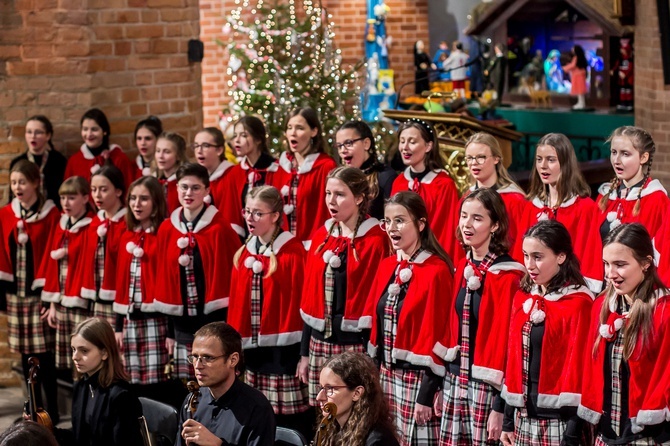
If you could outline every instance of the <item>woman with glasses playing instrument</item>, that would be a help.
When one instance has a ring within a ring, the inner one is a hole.
[[[433,351],[436,344],[446,338],[449,332],[449,309],[453,307],[453,264],[431,230],[426,206],[418,194],[407,190],[394,195],[385,205],[385,218],[382,222],[396,254],[383,260],[376,274],[361,322],[371,329],[368,353],[380,363],[381,384],[399,431],[401,445],[438,445],[440,422],[433,412],[433,402],[445,376],[445,367],[442,358]]]
[[[411,119],[402,123],[398,131],[398,147],[403,163],[407,166],[403,174],[397,177],[393,183],[392,194],[402,191],[412,191],[420,195],[427,209],[429,219],[433,224],[433,231],[438,241],[454,262],[464,257],[464,252],[455,236],[458,222],[458,216],[456,212],[459,198],[457,189],[453,180],[444,169],[445,165],[440,155],[439,144],[436,131],[431,124],[419,119]]]
[[[250,236],[243,247],[238,250],[233,261],[228,321],[241,334],[246,368],[245,382],[264,393],[274,408],[277,424],[299,430],[310,437],[312,425],[304,414],[309,408],[306,388],[295,375],[300,355],[300,343],[303,324],[299,310],[306,253],[302,244],[290,232],[282,230],[283,202],[281,195],[276,188],[266,185],[252,188],[246,197],[243,213]]]
[[[329,359],[324,365],[320,374],[317,401],[322,411],[320,424],[331,415],[326,410],[327,404],[334,404],[336,408],[334,419],[323,428],[320,433],[321,445],[326,446],[344,445],[353,446],[399,446],[395,433],[396,429],[390,417],[388,404],[384,397],[379,381],[379,373],[373,361],[365,354],[353,352],[345,352]]]
[[[513,180],[504,165],[503,154],[497,139],[488,133],[480,132],[471,136],[465,144],[465,160],[471,175],[471,186],[466,194],[470,193],[481,188],[492,188],[499,193],[505,205],[508,221],[508,235],[510,243],[510,247],[514,245],[517,234],[517,227],[525,207],[528,203],[525,198],[525,193]]]
[[[233,193],[235,189],[233,179],[232,170],[233,164],[225,159],[225,140],[222,132],[216,127],[207,127],[196,134],[194,142],[191,146],[198,164],[206,168],[209,176],[209,192],[204,198],[204,203],[216,206],[222,217],[242,238],[245,234],[239,214],[242,207],[240,197]]]
[[[384,208],[384,201],[390,197],[393,183],[398,174],[392,168],[380,162],[377,155],[375,140],[370,128],[365,122],[356,120],[344,123],[336,133],[336,142],[334,146],[344,165],[361,169],[367,177],[370,187],[371,200],[368,213],[373,217],[379,219],[383,218]]]
[[[210,192],[209,176],[205,167],[188,162],[177,170],[178,193],[181,207],[177,208],[161,226],[158,233],[159,245],[158,251],[163,256],[158,269],[154,307],[159,311],[171,316],[173,333],[169,333],[165,344],[169,352],[174,352],[175,376],[179,378],[193,378],[193,370],[187,362],[186,357],[190,351],[194,333],[207,322],[226,319],[233,256],[240,246],[239,238],[224,220],[215,206],[206,204],[205,198]]]
[[[317,388],[320,370],[327,359],[346,350],[364,351],[364,344],[367,337],[363,330],[370,327],[361,320],[369,289],[376,275],[377,266],[388,253],[388,242],[376,219],[366,216],[369,199],[369,183],[361,170],[350,167],[340,167],[328,173],[325,202],[332,217],[314,233],[312,246],[307,257],[304,286],[302,291],[301,312],[305,324],[302,336],[301,359],[298,371],[299,378],[309,385],[310,405],[316,405]]]

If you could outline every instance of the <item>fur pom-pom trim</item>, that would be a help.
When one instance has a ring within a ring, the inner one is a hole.
[[[392,296],[396,296],[399,295],[400,291],[400,287],[398,284],[394,283],[393,283],[389,285],[388,290],[388,294]]]
[[[328,264],[334,269],[339,268],[341,265],[341,260],[339,256],[335,255],[334,255],[329,259]]]
[[[532,308],[533,303],[533,299],[532,298],[528,298],[524,303],[523,305],[523,309],[524,313],[529,314]]]
[[[131,254],[132,254],[134,250],[137,246],[135,243],[131,241],[126,244],[126,251]]]
[[[179,264],[184,267],[188,266],[190,262],[190,256],[186,254],[183,254],[179,256],[178,261]]]
[[[467,280],[474,276],[474,270],[471,265],[467,265],[464,270],[464,276],[466,280]]]
[[[204,197],[203,201],[207,204],[208,204],[208,205],[212,203],[212,199],[211,195],[208,195]]]
[[[66,248],[59,248],[50,252],[50,255],[52,259],[57,260],[61,259],[65,256],[66,252]]]
[[[252,270],[255,274],[259,274],[262,273],[263,269],[263,263],[257,260],[254,260],[252,266]]]
[[[177,239],[177,246],[181,249],[185,249],[189,244],[189,238],[187,237],[181,237]]]
[[[468,279],[467,280],[467,286],[469,290],[478,290],[481,286],[481,282],[480,278],[476,276],[473,276]]]
[[[101,166],[97,164],[95,164],[91,166],[90,171],[93,175],[94,174],[99,170],[100,170]]]
[[[611,339],[614,337],[614,333],[610,333],[610,326],[607,324],[601,324],[599,328],[599,335],[605,339]]]
[[[404,268],[400,270],[398,275],[400,279],[403,283],[407,283],[412,277],[412,270],[409,268]]]
[[[96,230],[98,237],[102,238],[106,236],[107,234],[107,227],[104,225],[102,224],[98,226]]]
[[[612,230],[621,225],[621,221],[618,219],[614,219],[610,224],[610,230]]]
[[[139,258],[140,258],[144,255],[144,251],[143,248],[139,247],[136,247],[133,251],[132,253],[134,257]]]
[[[290,189],[288,185],[284,185],[281,189],[281,195],[285,197],[289,195]]]
[[[295,208],[293,205],[288,204],[283,206],[283,210],[286,215],[292,214]]]
[[[545,212],[541,212],[537,214],[538,221],[542,221],[550,219],[549,218],[548,214]]]
[[[530,317],[531,322],[535,325],[537,325],[543,322],[544,322],[546,315],[544,311],[542,310],[535,310],[531,312]]]
[[[18,220],[16,225],[18,229],[24,229],[25,226],[23,220]]]
[[[246,268],[251,269],[252,269],[255,259],[252,257],[247,257],[245,260],[244,264]]]
[[[333,251],[331,250],[326,250],[322,256],[322,258],[325,263],[329,263],[330,259],[335,255]]]
[[[28,241],[28,235],[24,232],[18,233],[17,240],[20,245],[25,245]]]
[[[255,173],[253,172],[249,172],[247,176],[248,183],[251,184],[254,182],[255,177]]]
[[[144,167],[142,170],[142,175],[145,176],[150,176],[151,174],[151,169],[148,167]]]
[[[610,222],[613,222],[615,220],[617,216],[617,212],[608,212],[607,216],[607,220]]]

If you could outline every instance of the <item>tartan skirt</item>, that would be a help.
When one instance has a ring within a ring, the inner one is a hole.
[[[39,296],[33,296],[19,297],[15,294],[7,294],[8,343],[12,352],[27,354],[36,354],[49,352],[54,350],[55,344],[55,333],[53,329],[49,327],[47,322],[40,319],[40,313],[42,304]]]
[[[658,445],[650,438],[643,438],[627,443],[627,445],[638,446],[653,446]],[[604,441],[600,435],[598,435],[595,440],[594,446],[608,446],[608,444]]]
[[[567,426],[566,421],[559,419],[544,419],[532,418],[521,415],[519,410],[515,410],[515,428],[514,432],[515,438],[515,444],[531,446],[560,446]]]
[[[459,390],[458,377],[448,372],[444,380],[443,401],[443,413],[440,428],[440,445],[457,446],[482,445],[497,445],[498,441],[488,441],[487,423],[494,399],[494,388],[488,384],[470,379],[468,383],[467,399],[459,399]]]
[[[437,446],[439,438],[440,420],[434,416],[426,425],[419,426],[414,419],[415,403],[425,372],[420,370],[390,369],[383,364],[380,370],[380,378],[382,390],[388,402],[391,413],[391,417],[395,419],[395,425],[399,432],[399,441],[402,446]]]
[[[71,308],[66,307],[56,302],[56,317],[57,321],[55,341],[56,343],[56,352],[55,359],[56,367],[62,369],[73,369],[71,345],[71,335],[77,325],[92,316],[91,312],[87,309],[75,307]]]
[[[93,305],[93,317],[98,317],[107,320],[113,328],[116,326],[116,321],[117,313],[113,309],[113,302],[104,302],[96,301]]]
[[[185,381],[196,381],[193,365],[188,362],[187,356],[191,354],[192,348],[192,343],[186,344],[182,344],[176,341],[173,354],[174,360],[174,368],[172,377],[184,380]]]
[[[307,386],[300,382],[299,378],[292,375],[269,374],[250,371],[246,369],[245,376],[245,381],[252,387],[262,392],[272,405],[275,414],[280,415],[290,415],[304,412],[309,409],[309,403],[307,391]]]
[[[319,391],[319,382],[320,374],[323,364],[334,355],[340,354],[346,351],[351,351],[364,353],[365,351],[363,344],[355,344],[343,345],[330,343],[316,339],[312,336],[310,340],[309,351],[308,380],[309,404],[313,406],[317,406],[316,398]]]
[[[124,318],[123,335],[123,354],[126,372],[130,375],[130,383],[143,385],[157,383],[165,381],[166,377],[164,373],[169,357],[165,344],[165,340],[167,336],[168,324],[167,317],[161,316],[138,320]]]

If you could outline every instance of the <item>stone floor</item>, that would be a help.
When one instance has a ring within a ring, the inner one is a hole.
[[[4,431],[9,426],[15,421],[21,417],[23,411],[24,403],[27,397],[22,387],[2,387],[0,390],[0,432]],[[71,424],[69,415],[61,416],[61,421],[57,427],[62,428],[70,428]]]

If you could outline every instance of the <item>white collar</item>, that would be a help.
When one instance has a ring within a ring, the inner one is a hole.
[[[364,221],[360,225],[356,234],[356,239],[365,235],[374,227],[379,225],[379,220],[373,217],[369,217]],[[330,231],[331,227],[335,224],[335,218],[331,218],[325,221],[324,227],[326,231]],[[345,238],[353,239],[353,233]],[[339,227],[337,227],[333,230],[337,230],[339,233]]]
[[[245,156],[240,162],[240,167],[244,170],[248,170],[253,167],[250,163],[247,157]],[[271,172],[275,172],[279,169],[279,165],[277,161],[273,161],[267,169],[265,169],[266,171]]]
[[[652,194],[656,192],[661,192],[667,196],[667,192],[658,179],[652,179],[647,185],[646,187],[635,187],[631,188],[625,199],[627,201],[634,201],[638,199]],[[611,183],[603,183],[600,187],[598,192],[602,195],[605,195],[609,193],[609,199],[613,200],[617,198],[618,192],[617,190],[611,190]]]
[[[413,261],[412,263],[421,264],[422,264],[427,260],[433,255],[428,251],[424,249],[423,251],[419,253]],[[396,256],[397,262],[401,262],[402,258],[400,252],[396,250]]]
[[[519,271],[526,274],[526,270],[524,266],[518,262],[511,260],[513,261],[506,261],[492,264],[488,270],[489,273],[498,274],[503,271]]]
[[[302,165],[298,167],[298,174],[304,174],[311,171],[316,161],[321,154],[322,153],[312,153],[304,157],[304,161]],[[287,156],[287,152],[283,152],[280,157],[279,164],[287,173],[291,173],[291,162]]]
[[[95,159],[95,156],[86,145],[87,144],[82,144],[80,150],[86,160],[91,160]],[[117,149],[121,149],[119,145],[114,144],[110,144],[109,147],[108,151],[110,154],[113,150]]]
[[[563,202],[559,207],[560,208],[565,208],[570,206],[574,204],[579,196],[575,195],[569,199]],[[532,204],[537,207],[541,209],[545,206],[544,202],[537,197],[536,197],[532,199]]]
[[[213,220],[218,211],[216,207],[212,205],[209,205],[203,214],[194,228],[192,233],[197,233],[201,230],[208,226]],[[173,211],[170,216],[170,220],[173,227],[183,234],[189,233],[182,223],[180,216],[183,208],[179,207]]]
[[[430,184],[437,176],[440,172],[445,172],[446,174],[446,171],[442,170],[433,170],[425,175],[421,180],[420,182],[424,184]],[[414,180],[411,176],[411,167],[407,167],[404,172],[404,177],[408,182],[412,182]]]
[[[269,257],[273,251],[276,256],[280,252],[281,248],[289,241],[296,237],[288,231],[284,231],[278,235],[272,245],[272,249],[267,249],[263,255]],[[257,255],[256,247],[258,238],[257,236],[252,236],[246,245],[247,250],[253,255]]]
[[[590,297],[592,301],[595,299],[593,294],[587,286],[580,285],[579,287],[571,286],[563,287],[558,291],[547,294],[543,296],[545,300],[555,302],[566,296],[578,293],[582,293],[586,294]],[[531,289],[530,294],[538,296],[541,296],[540,286],[534,284]]]
[[[210,182],[217,180],[222,177],[225,172],[230,168],[232,167],[232,163],[231,163],[226,160],[223,160],[212,173],[209,178]]]
[[[126,207],[122,206],[109,220],[113,222],[119,222],[126,215],[127,211]],[[97,213],[97,217],[102,221],[107,220],[106,215],[104,210],[99,210]]]
[[[62,230],[71,232],[72,233],[77,233],[81,229],[90,224],[92,220],[89,216],[81,219],[74,224],[70,229],[67,229],[67,224],[70,217],[64,214],[62,214],[59,223]]]
[[[28,222],[34,222],[42,219],[47,216],[50,211],[56,206],[51,199],[46,199],[40,211],[25,220]],[[21,205],[19,200],[16,197],[12,199],[11,208],[16,218],[21,219]]]

